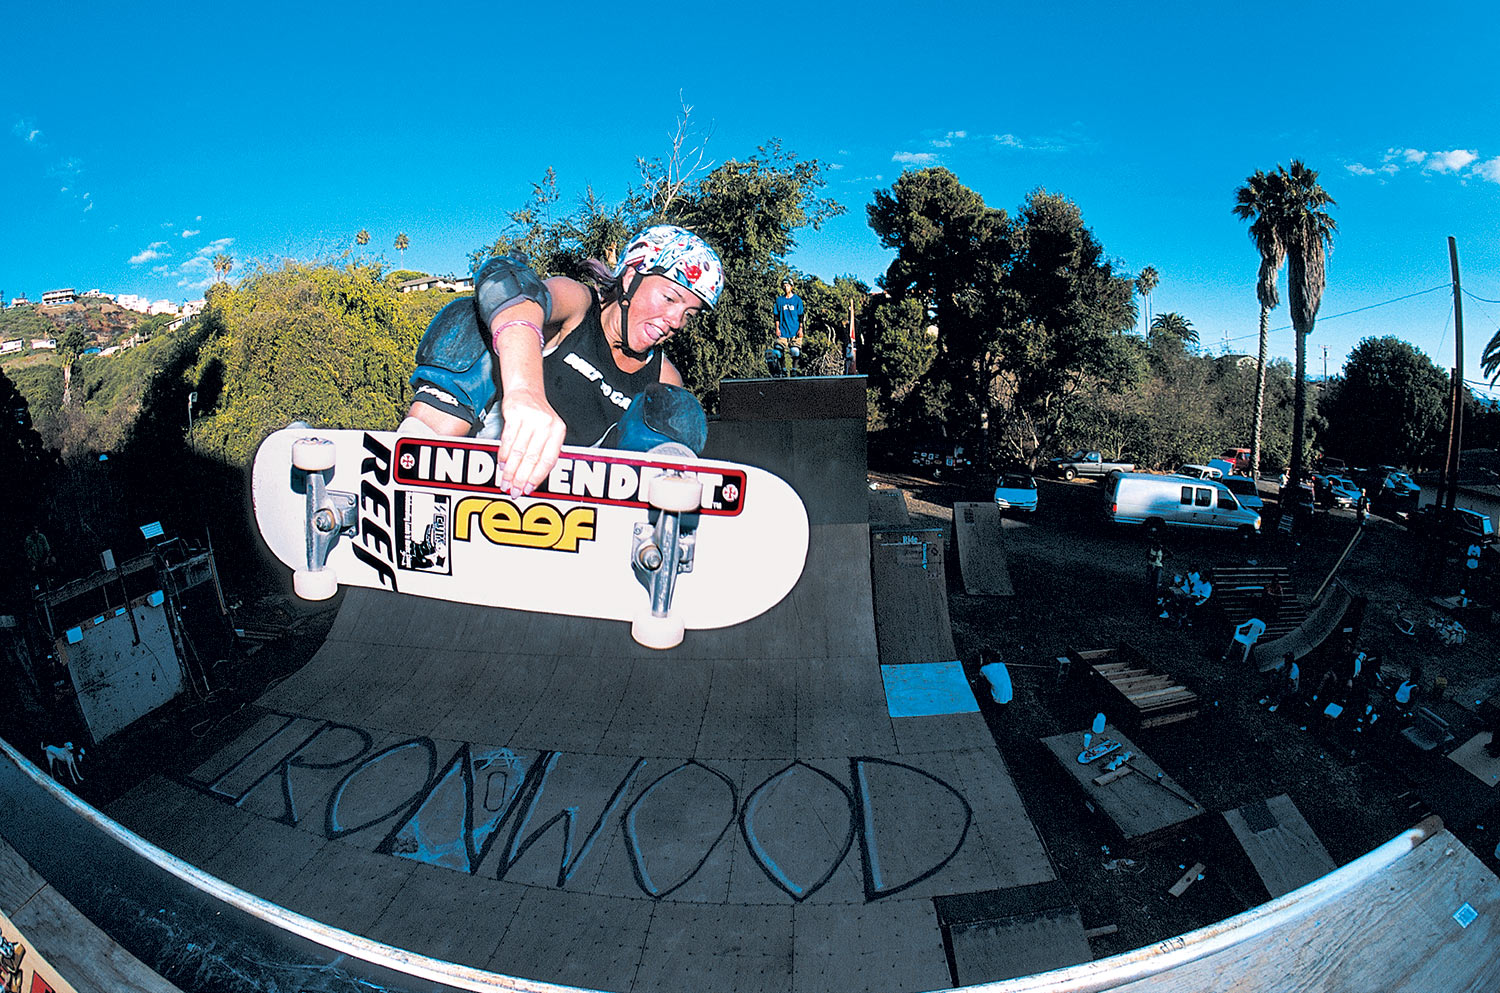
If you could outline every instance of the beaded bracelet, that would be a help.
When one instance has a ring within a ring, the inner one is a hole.
[[[492,336],[492,346],[498,352],[500,334],[512,326],[517,326],[529,328],[536,333],[541,348],[545,351],[546,339],[541,327],[528,320],[517,319],[505,322],[495,329]]]

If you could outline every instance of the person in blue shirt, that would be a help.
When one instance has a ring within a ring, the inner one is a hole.
[[[801,340],[801,325],[804,308],[802,299],[794,292],[792,279],[787,278],[782,281],[782,295],[777,297],[774,304],[774,318],[776,326],[776,333],[781,349],[784,372],[789,375],[792,369],[793,345]]]

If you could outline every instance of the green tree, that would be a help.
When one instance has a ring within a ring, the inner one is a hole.
[[[229,272],[233,269],[235,261],[232,255],[220,252],[216,254],[212,260],[212,267],[215,273],[216,281],[222,281],[227,278]]]
[[[394,246],[401,255],[402,263],[404,266],[404,252],[409,246],[409,239],[405,232],[399,232],[394,241]]]
[[[1029,461],[1063,431],[1075,393],[1093,377],[1106,382],[1128,366],[1106,361],[1111,336],[1128,331],[1134,323],[1130,278],[1117,276],[1073,202],[1040,189],[1030,195],[1012,222],[1003,211],[989,207],[945,169],[905,172],[888,192],[878,191],[868,211],[872,228],[897,255],[885,275],[885,286],[897,300],[913,298],[924,302],[938,331],[936,355],[926,375],[944,388],[922,388],[923,410],[940,410],[940,427],[955,440],[983,440],[1010,459]]]
[[[72,404],[72,383],[75,366],[85,349],[89,347],[90,337],[83,327],[72,323],[58,340],[58,348],[62,363],[63,380],[62,407],[67,408]]]
[[[1318,183],[1318,173],[1297,160],[1292,160],[1289,169],[1277,168],[1284,178],[1285,194],[1272,219],[1287,253],[1288,287],[1288,304],[1295,337],[1296,374],[1290,474],[1291,484],[1295,487],[1302,478],[1306,422],[1306,339],[1312,333],[1326,283],[1326,260],[1337,225],[1326,209],[1337,204]]]
[[[1261,438],[1264,414],[1270,312],[1280,304],[1276,281],[1286,253],[1275,220],[1282,210],[1281,202],[1285,194],[1284,171],[1270,173],[1257,170],[1235,191],[1236,201],[1233,211],[1237,218],[1250,222],[1248,233],[1260,257],[1257,281],[1257,297],[1260,306],[1256,385],[1251,443],[1251,475],[1258,479],[1261,463]]]
[[[1199,340],[1197,332],[1188,319],[1175,312],[1166,312],[1154,318],[1151,325],[1150,338],[1153,343],[1160,341],[1172,341],[1179,350],[1196,347]]]
[[[679,193],[664,216],[641,216],[641,223],[671,222],[693,230],[713,245],[723,260],[728,285],[715,309],[694,319],[689,333],[672,338],[667,350],[683,374],[685,383],[710,406],[716,405],[718,384],[725,377],[764,374],[763,350],[773,333],[770,303],[779,292],[778,279],[787,269],[785,258],[795,247],[797,232],[806,226],[816,229],[845,208],[822,195],[824,167],[816,160],[801,160],[772,141],[745,160],[728,160]]]
[[[1149,328],[1151,323],[1150,304],[1149,299],[1150,295],[1159,284],[1159,275],[1153,266],[1147,265],[1135,279],[1135,289],[1141,296],[1145,311],[1145,324]]]
[[[798,229],[818,226],[844,208],[821,194],[824,167],[815,160],[802,161],[773,141],[745,160],[731,160],[700,176],[697,167],[643,167],[644,185],[633,190],[621,204],[607,204],[589,190],[573,215],[558,216],[555,174],[549,169],[527,203],[511,214],[509,226],[492,242],[469,253],[475,266],[494,255],[520,250],[542,275],[584,276],[586,259],[598,259],[612,266],[624,239],[647,224],[673,223],[693,230],[714,246],[724,262],[727,287],[714,309],[695,318],[685,334],[675,335],[666,348],[688,385],[711,409],[716,403],[718,382],[727,376],[751,376],[764,374],[762,351],[772,333],[770,302],[776,296],[778,276],[788,271],[785,256],[794,248]]]
[[[1010,222],[1005,210],[991,207],[946,168],[905,171],[887,191],[877,191],[867,210],[868,221],[884,246],[897,252],[882,281],[896,303],[914,299],[926,310],[929,323],[938,329],[935,354],[927,374],[944,382],[952,394],[952,407],[939,415],[944,425],[951,419],[957,436],[977,435],[990,403],[990,384],[1000,358],[996,352],[1004,276],[1012,254]]]
[[[367,229],[362,228],[355,236],[356,244],[361,247],[368,245],[371,239],[370,234]]]
[[[1448,411],[1449,377],[1422,351],[1395,336],[1365,338],[1357,344],[1346,360],[1343,374],[1328,383],[1317,407],[1326,424],[1320,440],[1323,451],[1359,465],[1389,464],[1417,466],[1442,445]]]
[[[1002,403],[990,423],[1010,421],[1009,438],[1034,438],[1036,444],[1012,454],[1030,457],[1033,448],[1049,448],[1071,413],[1069,407],[1087,394],[1075,396],[1090,381],[1098,378],[1117,390],[1130,389],[1133,364],[1119,361],[1118,337],[1129,333],[1135,324],[1131,277],[1116,274],[1101,244],[1085,224],[1079,208],[1067,198],[1041,190],[1032,193],[1017,214],[1012,261],[1002,280],[1000,339],[993,358],[1005,387],[1000,396]]]
[[[256,269],[233,290],[216,295],[214,303],[223,331],[203,346],[190,378],[204,411],[195,427],[196,447],[233,462],[246,462],[267,432],[299,419],[320,426],[354,428],[394,428],[409,404],[408,376],[421,332],[440,302],[429,302],[420,310],[384,278],[380,266],[353,264],[341,267],[288,261],[276,269]]]
[[[907,397],[929,370],[937,350],[937,334],[929,319],[925,305],[917,298],[909,296],[898,300],[882,293],[874,305],[866,310],[864,318],[866,353],[863,366],[871,388],[877,394],[877,414],[882,422],[871,427],[884,427],[894,411],[905,403]]]

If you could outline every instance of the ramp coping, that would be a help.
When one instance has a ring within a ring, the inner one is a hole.
[[[1392,866],[1443,829],[1439,817],[1430,817],[1348,864],[1292,892],[1224,920],[1165,941],[1111,957],[1045,973],[983,985],[983,993],[1089,993],[1111,989],[1145,979],[1203,959],[1312,914]]]
[[[495,991],[521,991],[525,993],[606,993],[597,990],[503,975],[415,953],[320,922],[241,889],[177,857],[137,835],[62,787],[9,743],[0,738],[0,751],[21,771],[66,808],[136,854],[205,894],[281,929],[332,950],[413,977],[479,993]]]

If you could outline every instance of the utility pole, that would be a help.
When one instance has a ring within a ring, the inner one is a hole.
[[[1462,444],[1463,405],[1462,401],[1464,352],[1461,289],[1459,264],[1455,238],[1449,235],[1448,242],[1452,279],[1455,325],[1455,362],[1451,419],[1449,437],[1449,449],[1445,466],[1446,492],[1440,495],[1440,501],[1451,509],[1455,504]]]
[[[1323,380],[1325,385],[1328,377],[1327,369],[1328,351],[1328,346],[1325,344],[1320,346],[1322,351],[1323,365]]]

